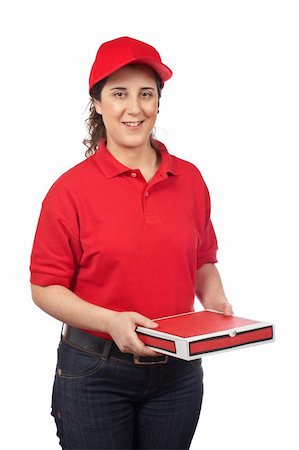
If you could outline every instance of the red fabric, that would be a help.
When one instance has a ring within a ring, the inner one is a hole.
[[[96,83],[107,77],[125,65],[133,63],[146,65],[153,69],[159,76],[163,86],[165,81],[171,78],[172,72],[169,67],[162,63],[161,58],[157,50],[150,45],[141,41],[128,37],[122,37],[103,43],[99,48],[91,70],[89,80],[89,93]]]
[[[162,158],[160,166],[153,179],[147,184],[139,170],[133,170],[124,166],[113,157],[102,143],[97,153],[68,171],[55,182],[43,202],[31,256],[31,283],[43,286],[56,284],[65,286],[88,302],[117,311],[135,311],[153,318],[193,311],[195,272],[203,264],[216,262],[217,243],[210,217],[210,204],[208,190],[197,168],[190,163],[170,155],[162,143],[157,143]]]

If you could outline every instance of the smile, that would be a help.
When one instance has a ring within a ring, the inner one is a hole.
[[[123,122],[124,125],[131,127],[137,127],[143,123],[143,121],[137,121],[135,122]]]

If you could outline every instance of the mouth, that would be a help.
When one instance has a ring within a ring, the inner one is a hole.
[[[143,120],[141,121],[133,121],[121,122],[126,126],[132,128],[137,128],[141,126],[141,124],[145,121]]]

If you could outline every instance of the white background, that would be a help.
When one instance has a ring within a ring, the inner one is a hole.
[[[195,163],[203,173],[212,197],[212,216],[219,240],[219,268],[229,298],[236,314],[272,322],[276,324],[276,343],[205,357],[205,398],[201,417],[192,445],[193,450],[255,449],[290,450],[299,448],[298,428],[298,149],[298,1],[169,1],[165,0],[135,1],[40,1],[2,2],[1,42],[5,44],[4,66],[5,76],[1,84],[1,104],[5,134],[1,151],[2,184],[5,195],[5,230],[1,233],[5,255],[1,258],[5,275],[1,297],[2,335],[1,375],[3,375],[1,405],[6,433],[0,435],[0,449],[54,450],[59,448],[50,411],[50,397],[61,324],[37,309],[31,300],[29,285],[29,258],[41,202],[49,188],[59,175],[83,159],[85,148],[81,143],[86,134],[84,121],[87,117],[89,71],[99,45],[104,41],[125,35],[143,40],[157,47],[165,63],[173,69],[174,75],[163,91],[157,127],[157,137],[166,143],[171,153]]]

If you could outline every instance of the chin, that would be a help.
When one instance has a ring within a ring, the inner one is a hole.
[[[121,141],[120,144],[127,147],[133,147],[131,148],[138,147],[147,146],[147,145],[150,140],[150,136],[146,139],[142,138],[138,138],[137,136],[134,137],[126,138]]]

